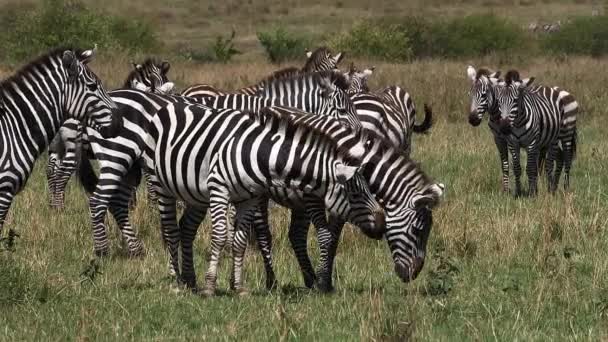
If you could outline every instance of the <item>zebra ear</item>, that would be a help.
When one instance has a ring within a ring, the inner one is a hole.
[[[500,77],[501,73],[500,71],[497,71],[489,75],[489,78],[494,78],[498,79]]]
[[[366,77],[368,77],[373,74],[375,67],[373,66],[370,68],[366,69],[363,71],[363,75]]]
[[[163,73],[164,74],[168,73],[169,70],[171,66],[169,62],[167,61],[163,61],[161,64],[161,70]]]
[[[340,52],[334,56],[333,57],[333,58],[336,63],[336,65],[340,63],[344,56],[344,53]]]
[[[69,50],[65,50],[63,54],[62,59],[62,63],[63,67],[67,69],[69,80],[72,81],[78,76],[79,69],[78,68],[78,62],[76,57],[73,51]]]
[[[94,57],[96,53],[97,49],[97,44],[95,44],[94,48],[90,50],[86,50],[80,53],[79,60],[84,64],[88,64]]]
[[[354,176],[358,170],[358,167],[354,166],[349,166],[340,162],[335,165],[335,172],[337,179],[340,184],[344,184]]]
[[[133,67],[136,71],[141,71],[143,68],[144,67],[140,64],[134,63],[136,62],[131,62]]]
[[[467,75],[474,83],[476,80],[476,71],[474,67],[469,65],[467,68]]]
[[[306,51],[306,55],[308,59],[309,58],[312,56],[312,51],[308,51],[310,50]]]
[[[430,209],[438,205],[444,192],[445,185],[441,183],[437,183],[430,186],[423,190],[416,193],[413,197],[411,201],[412,207],[415,209],[419,209],[425,207]]]
[[[528,78],[524,79],[520,82],[522,82],[522,86],[527,87],[531,85],[534,82],[535,78],[533,77]]]

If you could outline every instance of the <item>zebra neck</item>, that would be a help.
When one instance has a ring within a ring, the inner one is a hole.
[[[4,113],[0,115],[5,116],[4,124],[11,127],[15,135],[21,136],[21,145],[36,156],[43,152],[57,133],[64,119],[64,98],[62,94],[65,90],[63,78],[57,74],[57,70],[52,70],[43,78],[40,73],[29,72],[25,75],[21,75],[20,79],[13,80],[2,85],[2,100],[0,104]]]

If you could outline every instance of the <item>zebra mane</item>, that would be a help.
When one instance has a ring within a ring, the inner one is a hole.
[[[491,73],[488,69],[484,68],[481,68],[477,70],[476,79],[478,79],[482,76],[490,77]]]
[[[339,71],[327,70],[326,71],[307,73],[302,73],[287,77],[280,77],[277,75],[271,75],[267,80],[263,92],[266,93],[267,89],[271,88],[272,86],[281,85],[288,82],[296,81],[308,78],[312,78],[314,84],[323,85],[328,81],[338,88],[346,92],[350,86],[350,79]]]
[[[5,86],[11,84],[11,83],[22,84],[23,80],[22,76],[32,71],[37,68],[41,65],[47,64],[50,60],[56,57],[59,59],[60,65],[64,50],[69,50],[73,51],[76,56],[80,56],[84,49],[75,49],[71,47],[60,47],[56,48],[45,54],[41,55],[27,64],[23,66],[18,70],[8,77],[0,82],[0,88],[5,88]]]
[[[302,70],[309,70],[314,66],[317,61],[326,58],[331,55],[330,52],[329,48],[325,46],[321,46],[315,50],[307,60]]]
[[[331,117],[312,114],[288,107],[273,106],[263,108],[256,113],[249,112],[249,115],[258,123],[262,125],[271,125],[275,122],[280,122],[284,124],[289,128],[307,130],[318,136],[319,139],[327,139],[331,146],[335,148],[339,156],[348,162],[355,162],[360,161],[365,150],[363,137],[356,132],[342,124],[339,120]]]
[[[520,75],[518,71],[516,70],[510,70],[506,73],[505,77],[505,81],[507,85],[510,85],[512,82],[517,81],[521,81]]]

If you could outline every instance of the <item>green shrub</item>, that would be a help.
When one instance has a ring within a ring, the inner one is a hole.
[[[455,19],[448,22],[434,24],[429,35],[432,48],[429,54],[441,57],[469,57],[482,56],[494,53],[498,53],[511,52],[522,48],[528,41],[521,28],[503,19],[493,15],[485,14],[487,15],[473,15]]]
[[[4,30],[0,35],[3,42],[3,57],[13,61],[24,61],[58,46],[71,46],[83,48],[91,48],[95,43],[105,50],[116,49],[130,53],[151,51],[158,46],[156,38],[151,28],[147,24],[131,19],[122,18],[96,13],[88,9],[81,3],[76,1],[54,0],[45,0],[42,5],[33,10],[17,12],[11,24],[11,30]]]
[[[608,54],[608,16],[597,16],[593,17],[579,17],[562,26],[560,30],[546,35],[543,41],[543,46],[548,50],[556,54],[566,54],[585,55],[600,56]]]
[[[373,58],[390,61],[403,61],[412,58],[412,51],[406,31],[400,25],[394,24],[384,24],[370,21],[356,24],[348,31],[337,35],[329,41],[329,45],[337,51],[344,51],[350,56]]]
[[[290,60],[301,58],[310,44],[310,40],[302,36],[297,36],[288,32],[282,27],[263,32],[258,32],[257,37],[264,48],[271,62],[278,63]]]
[[[213,55],[215,56],[216,61],[226,63],[230,61],[234,55],[242,53],[239,50],[235,49],[233,41],[235,37],[235,32],[233,29],[231,36],[228,38],[224,38],[218,35],[215,42],[212,46]]]

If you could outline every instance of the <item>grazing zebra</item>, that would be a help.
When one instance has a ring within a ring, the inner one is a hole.
[[[216,110],[194,105],[174,104],[161,109],[153,120],[155,128],[151,132],[149,146],[154,146],[154,159],[147,162],[148,167],[155,169],[160,186],[158,190],[164,239],[168,244],[174,269],[179,270],[177,251],[181,242],[182,258],[181,278],[189,287],[195,287],[196,281],[192,260],[192,245],[197,229],[205,215],[206,208],[210,207],[213,222],[212,253],[204,293],[213,294],[215,287],[216,271],[219,254],[225,242],[227,206],[229,202],[235,203],[237,210],[236,220],[239,226],[248,226],[256,209],[274,192],[290,191],[303,192],[305,197],[321,198],[331,214],[345,216],[350,213],[354,223],[368,230],[374,230],[377,225],[375,212],[379,206],[368,191],[353,193],[347,197],[343,185],[355,176],[356,168],[348,166],[348,158],[363,152],[363,144],[347,147],[327,138],[320,130],[298,125],[280,114],[293,112],[273,107],[255,113],[245,114],[232,110]],[[323,116],[297,113],[320,122],[320,126],[338,136],[342,126],[339,121]],[[240,291],[240,269],[244,255],[235,253],[234,287]],[[175,198],[180,198],[187,202],[188,206],[178,225],[176,219]],[[349,199],[362,204],[357,206],[359,213],[349,209]]]
[[[257,97],[238,94],[230,94],[208,99],[205,103],[213,108],[221,109],[227,108],[257,112],[264,107],[274,105],[280,105],[294,107],[314,114],[327,115],[340,119],[345,124],[356,129],[360,129],[361,125],[347,95],[344,91],[348,88],[348,81],[340,72],[326,71],[317,73],[302,74],[291,78],[278,78],[268,82]],[[316,226],[320,241],[327,239],[329,233],[324,227],[328,226],[325,220],[325,208],[322,202],[307,203],[303,199],[301,194],[295,194],[288,191],[276,192],[272,197],[273,201],[292,209],[292,218],[289,232],[291,241],[301,241],[299,230],[303,226],[304,240],[308,229],[308,222],[312,219]],[[294,245],[296,257],[302,269],[306,285],[311,288],[314,283],[315,274],[307,254],[298,245]],[[319,286],[330,289],[333,260],[333,254],[323,254],[321,260]],[[275,281],[271,265],[271,256],[269,251],[264,254],[267,248],[260,248],[264,258],[267,272],[267,286],[272,287]],[[264,228],[257,228],[256,232],[262,232],[258,238],[259,244],[263,246],[270,243],[263,240],[269,235]],[[267,226],[266,218],[256,214],[256,226]],[[340,227],[345,223],[341,220],[332,220],[331,227],[339,223]]]
[[[506,135],[509,148],[511,153],[516,184],[516,195],[521,194],[521,187],[520,146],[527,149],[527,165],[526,170],[529,181],[529,193],[535,196],[537,192],[537,181],[539,156],[546,151],[546,159],[545,166],[547,174],[549,191],[554,192],[557,188],[563,161],[564,173],[564,189],[568,191],[571,165],[576,153],[576,116],[578,109],[578,104],[571,94],[556,87],[531,86],[534,78],[521,80],[517,71],[509,71],[505,77],[505,81],[500,83],[497,87],[497,98],[500,113],[499,126],[502,133]],[[557,170],[554,174],[554,163],[557,158]]]
[[[402,151],[397,150],[387,142],[368,131],[360,131],[356,133],[346,127],[341,127],[336,135],[329,133],[333,138],[338,138],[340,146],[350,147],[362,142],[366,147],[366,152],[359,160],[359,173],[363,178],[376,198],[381,199],[385,206],[387,229],[384,235],[387,239],[394,258],[396,272],[403,281],[408,281],[414,279],[423,266],[426,243],[432,222],[430,209],[437,203],[443,192],[444,186],[440,184],[432,184],[417,168]],[[235,238],[235,250],[237,255],[244,253],[247,230],[238,229]],[[340,233],[338,229],[328,236],[327,240],[319,242],[328,246],[329,252],[335,254]],[[307,116],[302,122],[327,132],[334,132],[334,126],[328,127],[318,123],[325,119]],[[371,237],[377,238],[377,232],[373,231],[365,234]],[[416,204],[418,194],[425,204],[420,203]],[[320,290],[331,290],[331,287],[325,288],[321,287]],[[246,236],[238,238],[239,233]],[[303,242],[307,242],[304,235]],[[341,225],[334,227],[339,229]],[[238,274],[233,277],[238,278]]]
[[[80,143],[88,144],[88,137],[83,133],[84,129],[78,120],[68,119],[60,129],[49,149],[49,158],[47,166],[47,178],[49,190],[49,198],[50,206],[56,208],[62,208],[64,204],[66,186],[71,176],[77,170],[77,164],[80,159],[79,154],[81,150]],[[123,87],[161,94],[168,94],[173,88],[173,83],[169,81],[167,74],[171,65],[167,61],[160,62],[154,58],[147,58],[142,65],[133,63],[134,69],[129,73]],[[149,183],[149,175],[144,174],[147,185],[148,195],[152,202],[156,201],[155,195]]]
[[[116,115],[116,105],[109,97],[98,78],[87,66],[95,54],[95,49],[82,51],[66,48],[60,48],[43,55],[0,83],[0,235],[8,211],[14,198],[26,184],[37,158],[47,147],[59,129],[60,125],[68,116],[82,121],[106,137],[115,136],[122,125],[122,118]]]
[[[263,88],[266,82],[274,79],[291,77],[306,73],[335,70],[343,57],[343,52],[333,56],[327,47],[320,47],[313,52],[307,51],[307,61],[302,69],[295,67],[284,68],[274,72],[268,77],[253,85],[239,89],[235,91],[228,91],[220,90],[213,86],[206,84],[199,84],[191,86],[180,93],[185,96],[203,99],[234,93],[239,94],[254,95]]]

